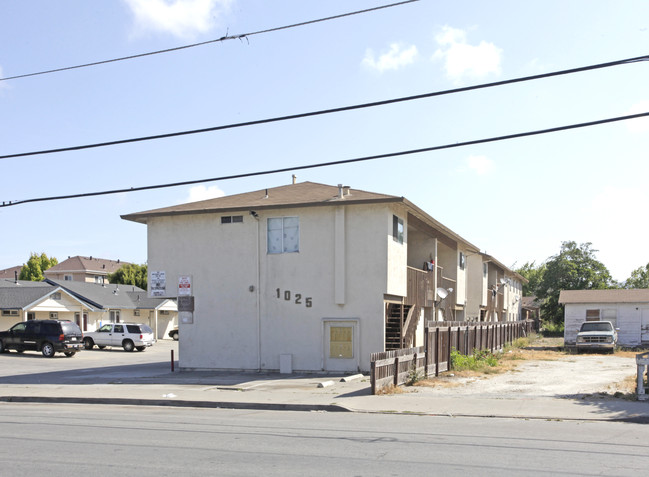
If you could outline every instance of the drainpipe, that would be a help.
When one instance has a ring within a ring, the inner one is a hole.
[[[262,367],[261,356],[262,349],[261,338],[261,304],[260,281],[260,262],[261,258],[260,245],[260,221],[258,215],[254,214],[251,214],[256,221],[256,283],[255,289],[256,296],[257,332],[257,343],[258,353],[257,366],[259,373]]]

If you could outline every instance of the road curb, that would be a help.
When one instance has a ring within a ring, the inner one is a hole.
[[[301,404],[271,403],[239,402],[197,401],[158,399],[105,398],[73,397],[22,396],[0,396],[0,402],[19,403],[49,403],[82,404],[124,405],[143,406],[213,408],[230,409],[257,410],[324,412],[353,412],[348,409],[339,405]]]

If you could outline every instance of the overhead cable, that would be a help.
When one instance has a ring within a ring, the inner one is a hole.
[[[369,12],[402,5],[419,1],[420,0],[406,0],[400,2],[366,9],[298,23],[264,30],[234,35],[227,35],[220,38],[192,44],[128,56],[66,67],[0,78],[0,81],[5,81],[59,72],[116,62],[128,60],[177,51],[229,40],[241,39],[245,39],[252,36],[274,32],[318,23]]]
[[[154,185],[85,193],[10,201],[3,201],[0,207],[6,207],[30,203],[89,197],[158,189],[198,184],[273,174],[294,171],[348,164],[429,152],[441,150],[508,140],[594,126],[604,124],[645,117],[649,117],[649,112],[635,114],[551,128],[469,141],[396,152],[375,155],[299,166],[293,166],[276,169],[231,175],[212,178]]]
[[[0,159],[6,159],[56,153],[103,147],[189,135],[198,134],[241,127],[251,126],[348,111],[422,99],[432,97],[452,94],[534,80],[616,66],[649,60],[649,55],[576,68],[482,84],[416,95],[360,104],[302,113],[230,124],[198,129],[125,139],[82,145],[10,154],[0,155]]]

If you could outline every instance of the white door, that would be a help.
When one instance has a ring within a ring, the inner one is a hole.
[[[356,321],[324,321],[324,362],[326,371],[348,371],[353,372],[358,370],[359,366],[358,333],[358,325]]]
[[[649,342],[649,308],[643,308],[641,311],[641,340],[643,344]]]

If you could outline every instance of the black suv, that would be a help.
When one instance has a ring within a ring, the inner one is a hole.
[[[26,350],[41,351],[44,357],[53,357],[56,352],[61,352],[70,357],[83,348],[83,335],[78,325],[70,321],[52,320],[32,320],[17,323],[7,331],[0,332],[0,353],[6,352],[10,349],[14,349],[20,353]]]

